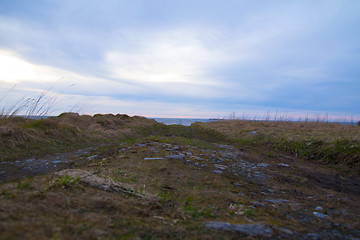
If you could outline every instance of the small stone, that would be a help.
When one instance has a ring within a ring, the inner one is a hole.
[[[326,219],[328,215],[326,214],[321,213],[317,212],[313,212],[313,214],[317,217],[322,219]]]
[[[251,131],[250,134],[253,135],[257,135],[257,132],[255,131]]]
[[[259,167],[267,167],[270,165],[266,163],[260,163],[256,165]]]
[[[219,164],[214,164],[215,167],[219,169],[224,170],[228,167],[227,166]]]
[[[283,163],[281,163],[277,165],[284,167],[289,167],[290,165]]]
[[[267,188],[264,188],[263,191],[266,192],[271,193],[271,194],[275,193],[275,191],[271,189]]]
[[[215,173],[219,173],[220,174],[224,172],[220,170],[219,170],[214,170]]]
[[[93,155],[91,156],[90,156],[86,159],[91,160],[92,160],[97,157],[97,155]]]
[[[315,210],[320,211],[324,210],[323,209],[321,206],[317,206],[315,209]]]

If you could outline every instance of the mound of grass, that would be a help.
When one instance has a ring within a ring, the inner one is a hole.
[[[21,157],[27,157],[49,153],[65,151],[101,144],[108,144],[129,139],[147,136],[150,133],[143,130],[151,131],[152,128],[159,128],[162,124],[156,122],[142,117],[130,117],[126,115],[107,115],[83,116],[73,113],[64,113],[57,117],[36,120],[17,117],[4,119],[0,119],[0,139],[1,143],[0,148],[1,153],[0,160],[2,161],[14,159]]]
[[[213,130],[217,130],[232,140],[238,147],[249,147],[260,152],[268,152],[269,156],[274,156],[278,154],[286,154],[297,157],[317,163],[326,164],[335,168],[340,168],[355,175],[359,175],[360,171],[360,127],[351,125],[342,125],[335,123],[313,122],[279,122],[257,121],[231,120],[233,121],[223,121],[206,123],[200,124],[204,128],[208,128]]]

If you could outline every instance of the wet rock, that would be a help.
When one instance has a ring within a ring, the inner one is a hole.
[[[329,215],[317,212],[313,212],[313,214],[317,217],[322,219],[326,219],[328,216]]]
[[[272,194],[276,192],[275,191],[269,188],[264,188],[263,191],[264,192]]]
[[[98,156],[96,155],[91,155],[93,156],[89,156],[87,159],[90,161],[96,158]]]
[[[214,164],[215,167],[221,170],[225,170],[227,167],[227,166],[219,164]]]
[[[152,157],[148,158],[144,158],[144,160],[162,160],[165,158],[161,157]]]
[[[324,210],[323,209],[321,206],[317,206],[315,209],[315,210],[320,211]]]
[[[278,166],[287,167],[291,166],[289,165],[284,163],[280,163],[279,165],[278,163]]]
[[[175,155],[170,155],[164,156],[169,159],[179,160],[183,160],[185,157],[185,155],[184,154],[173,154]]]
[[[267,237],[271,237],[273,233],[272,229],[264,225],[254,224],[232,224],[224,222],[209,222],[205,223],[206,227],[222,231],[233,231],[247,235],[252,236]]]

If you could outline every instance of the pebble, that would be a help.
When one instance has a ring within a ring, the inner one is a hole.
[[[215,173],[219,173],[220,174],[224,172],[220,170],[219,170],[214,170]]]
[[[90,156],[86,159],[91,160],[92,160],[97,157],[97,155],[93,155],[91,156]]]
[[[215,167],[219,169],[224,170],[228,167],[227,166],[219,164],[214,164]]]
[[[278,166],[289,167],[290,165],[283,163],[281,163],[277,165],[280,165]]]
[[[313,214],[317,217],[322,219],[326,219],[328,215],[326,214],[321,213],[317,212],[313,212]]]

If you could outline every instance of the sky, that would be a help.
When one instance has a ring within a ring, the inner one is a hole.
[[[272,1],[260,0],[108,0],[99,1],[73,0],[56,1],[52,0],[0,0],[0,108],[8,108],[21,99],[35,98],[48,89],[47,95],[58,99],[53,114],[70,111],[76,111],[83,114],[108,113],[121,113],[151,117],[223,118],[229,116],[253,115],[260,116],[267,113],[291,115],[302,115],[311,113],[356,118],[360,116],[360,0],[276,0]]]

